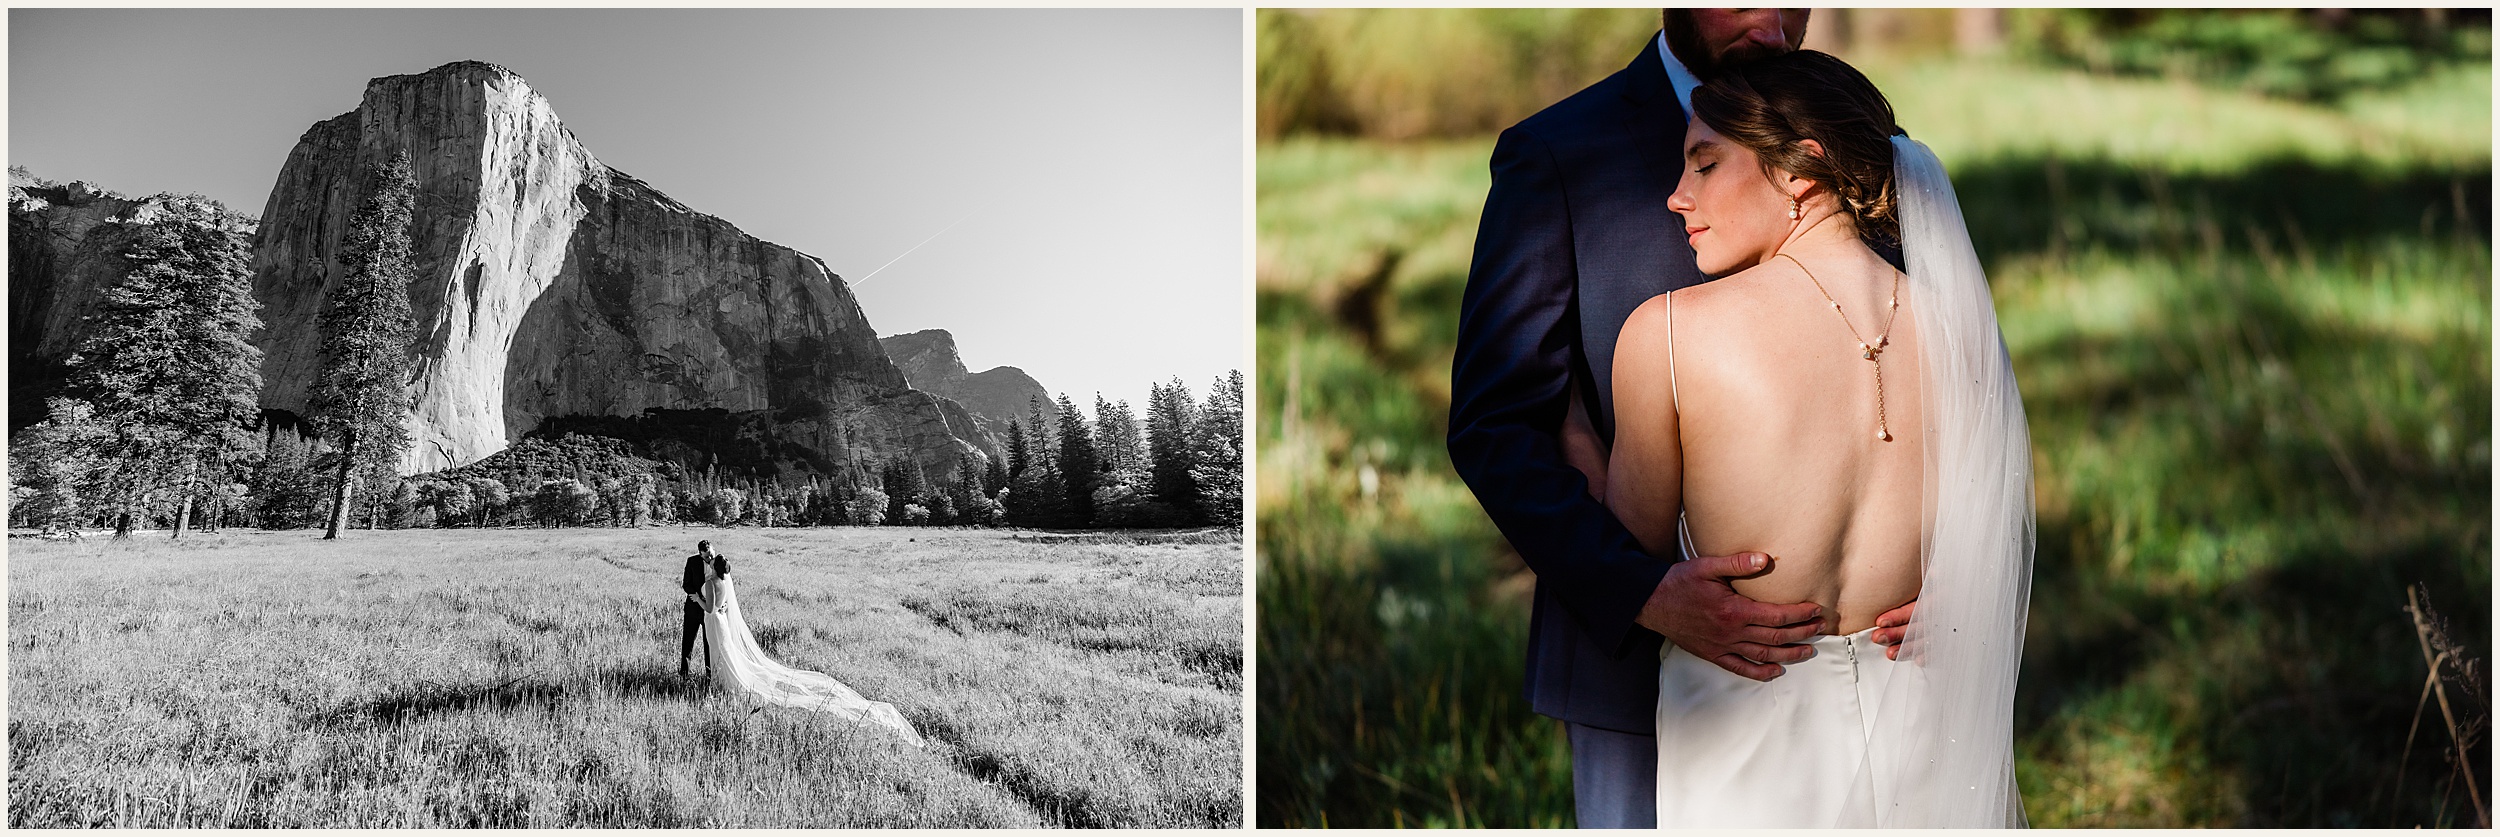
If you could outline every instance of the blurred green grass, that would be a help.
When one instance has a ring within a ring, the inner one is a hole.
[[[2424,669],[2402,606],[2404,584],[2420,581],[2470,644],[2490,635],[2490,71],[2451,70],[2341,105],[2300,104],[2158,79],[2118,79],[1999,60],[1932,58],[1861,65],[1900,109],[1901,123],[1948,161],[1989,273],[2034,430],[2041,529],[2018,720],[2019,776],[2033,824],[2044,826],[2366,826],[2471,824],[2434,720],[2416,739],[2401,792],[2393,783]],[[1556,723],[1530,714],[1520,692],[1529,577],[1448,467],[1443,442],[1457,307],[1487,179],[1490,138],[1407,143],[1292,136],[1258,148],[1258,511],[1259,825],[1570,825],[1568,753]],[[2488,745],[2472,754],[2487,790]]]

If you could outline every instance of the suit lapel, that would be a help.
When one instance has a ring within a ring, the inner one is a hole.
[[[1648,74],[1635,74],[1648,83],[1625,85],[1625,96],[1635,105],[1624,112],[1624,127],[1628,135],[1635,137],[1634,144],[1644,165],[1652,189],[1660,198],[1657,209],[1676,221],[1669,228],[1671,236],[1681,241],[1681,218],[1665,208],[1665,197],[1672,194],[1680,179],[1682,166],[1681,151],[1685,124],[1688,118],[1674,92],[1654,39],[1633,67],[1640,69],[1645,61]]]
[[[1599,169],[1588,182],[1608,184],[1592,192],[1605,198],[1574,209],[1575,239],[1578,246],[1582,341],[1594,386],[1592,420],[1601,437],[1611,443],[1613,432],[1612,355],[1622,324],[1639,305],[1655,295],[1703,281],[1684,236],[1680,217],[1666,207],[1680,175],[1684,116],[1653,40],[1617,77],[1621,106],[1605,129],[1610,135],[1590,162]]]

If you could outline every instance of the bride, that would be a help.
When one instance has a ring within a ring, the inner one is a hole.
[[[726,561],[717,558],[706,563],[701,597],[704,611],[702,632],[717,683],[725,692],[759,702],[832,713],[850,720],[878,724],[891,729],[917,748],[925,741],[891,704],[869,700],[829,675],[786,667],[766,655],[745,623]]]
[[[1660,826],[2019,826],[2024,821],[2012,774],[2011,709],[2027,605],[2033,534],[2028,431],[1987,288],[1950,185],[1931,151],[1897,132],[1889,102],[1857,71],[1821,52],[1801,51],[1730,68],[1694,92],[1681,181],[1671,199],[1703,272],[1721,279],[1649,300],[1623,325],[1614,372],[1618,432],[1603,476],[1604,502],[1652,554],[1771,556],[1759,573],[1733,582],[1736,592],[1766,603],[1816,602],[1828,617],[1811,657],[1765,683],[1739,676],[1668,644],[1659,669],[1657,809]],[[1896,660],[1871,642],[1878,615],[1915,601]],[[1900,241],[1906,275],[1868,246],[1869,241]]]

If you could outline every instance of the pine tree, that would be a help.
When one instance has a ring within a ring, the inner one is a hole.
[[[906,518],[903,506],[920,505],[925,509],[928,505],[925,498],[928,482],[922,468],[909,453],[901,453],[888,460],[881,477],[881,487],[887,497],[886,522],[892,525],[904,525]]]
[[[1009,525],[1027,527],[1059,527],[1070,526],[1064,483],[1057,469],[1047,458],[1038,457],[1033,466],[1014,477],[998,497]]]
[[[1021,473],[1028,466],[1030,457],[1030,447],[1028,435],[1021,420],[1011,420],[1008,430],[1008,443],[1006,475],[1009,479]],[[994,484],[989,491],[994,494],[998,486]]]
[[[1058,464],[1064,487],[1067,512],[1072,526],[1085,527],[1093,525],[1093,491],[1098,481],[1099,459],[1087,418],[1064,393],[1058,397]]]
[[[1198,417],[1191,447],[1195,464],[1190,473],[1198,489],[1196,506],[1207,521],[1219,525],[1238,527],[1242,523],[1243,445],[1243,413],[1246,390],[1242,373],[1235,369],[1211,388],[1204,412]]]
[[[171,196],[151,202],[159,214],[138,229],[123,256],[130,269],[121,283],[105,293],[100,311],[89,320],[92,330],[69,359],[71,403],[55,402],[54,417],[31,429],[15,461],[35,458],[83,463],[76,473],[62,473],[81,485],[45,488],[58,497],[91,500],[114,524],[116,537],[126,537],[146,508],[159,499],[175,499],[175,537],[187,526],[195,499],[222,486],[231,462],[253,442],[243,425],[258,412],[260,351],[247,342],[261,324],[250,286],[248,227],[218,204],[195,196]]]
[[[1160,385],[1154,387],[1150,396],[1147,432],[1149,466],[1153,496],[1156,500],[1181,509],[1197,508],[1198,489],[1191,473],[1196,464],[1192,456],[1192,434],[1196,418],[1196,410],[1185,384],[1175,377],[1168,386]]]
[[[974,510],[986,502],[986,495],[982,493],[984,474],[984,467],[981,458],[969,451],[959,452],[955,479],[949,487],[948,496],[951,507],[949,516],[959,521],[972,516]]]
[[[21,434],[13,443],[10,477],[13,482],[11,513],[48,532],[81,528],[96,511],[93,492],[106,468],[119,468],[119,464],[102,460],[98,454],[114,437],[113,432],[95,417],[91,404],[72,398],[48,398],[48,417]]]
[[[260,527],[270,529],[292,529],[312,525],[321,499],[318,481],[312,471],[304,439],[296,432],[272,427],[267,437],[263,462],[256,477],[252,492],[257,499],[254,516]]]
[[[981,486],[981,496],[993,500],[999,491],[1006,486],[1010,478],[1009,472],[1001,457],[991,457],[986,464]]]
[[[411,225],[416,183],[404,151],[377,173],[375,192],[351,220],[339,259],[344,272],[331,289],[329,304],[321,316],[323,369],[314,394],[313,421],[323,437],[340,452],[331,516],[324,539],[334,539],[344,524],[358,477],[394,469],[408,444],[410,358],[414,327],[407,290],[413,275]]]
[[[1057,414],[1051,402],[1038,395],[1029,400],[1029,413],[1023,426],[1027,436],[1027,459],[1023,466],[1029,468],[1047,464],[1056,468],[1054,452],[1056,444],[1052,431]]]
[[[1146,481],[1147,457],[1139,427],[1129,404],[1125,401],[1111,402],[1096,394],[1095,442],[1102,458],[1102,470],[1124,474],[1127,481],[1142,483]]]

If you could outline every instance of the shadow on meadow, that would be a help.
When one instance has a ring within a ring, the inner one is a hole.
[[[1951,174],[1974,242],[1984,262],[1994,266],[2006,258],[2095,245],[2127,249],[2189,250],[2202,245],[2198,238],[2209,230],[2237,238],[2252,230],[2316,252],[2387,238],[2424,239],[2457,233],[2459,213],[2468,213],[2463,230],[2482,233],[2491,201],[2491,168],[2369,168],[2323,165],[2291,157],[2251,161],[2225,173],[2178,172],[2106,160],[2022,154],[1955,165]]]
[[[2021,783],[2034,825],[2362,826],[2472,824],[2436,706],[2406,744],[2427,669],[2404,607],[2406,585],[2421,582],[2458,637],[2474,642],[2490,634],[2490,171],[2259,161],[2215,175],[2100,162],[2012,155],[1957,168],[1953,179],[1991,280],[2025,394],[2039,473],[2038,551],[2017,725]],[[1569,825],[1568,751],[1555,724],[1530,714],[1520,693],[1529,578],[1446,465],[1447,372],[1466,263],[1447,242],[1474,229],[1472,214],[1377,244],[1300,287],[1263,283],[1257,305],[1263,397],[1259,604],[1260,825]],[[2451,683],[2463,716],[2488,715],[2487,696]],[[2487,742],[2470,751],[2481,788],[2489,789]]]
[[[323,728],[397,726],[438,716],[474,713],[516,714],[525,711],[552,712],[561,710],[567,703],[594,697],[693,703],[714,693],[712,683],[700,676],[680,677],[661,663],[648,665],[609,665],[585,676],[551,682],[525,675],[494,683],[445,684],[428,681],[396,688],[389,693],[306,715],[304,726]]]

